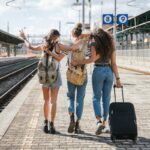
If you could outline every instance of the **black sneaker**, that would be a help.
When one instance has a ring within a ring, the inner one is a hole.
[[[75,132],[76,134],[80,134],[84,133],[81,129],[78,122],[76,122],[75,127]]]
[[[48,130],[48,120],[45,120],[44,123],[44,128],[43,129],[45,133],[46,133],[50,132]]]
[[[73,133],[74,132],[75,124],[74,118],[74,114],[73,113],[70,117],[70,123],[68,129],[68,133]]]
[[[102,131],[105,127],[100,120],[98,123],[97,121],[97,128],[95,134],[98,135],[102,133]]]
[[[52,134],[55,134],[56,133],[55,128],[53,122],[50,122],[50,131],[48,131]]]

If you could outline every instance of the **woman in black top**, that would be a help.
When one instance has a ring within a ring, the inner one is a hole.
[[[97,121],[97,126],[96,135],[99,135],[102,131],[105,128],[109,110],[110,96],[114,78],[114,74],[115,76],[116,86],[121,88],[121,84],[117,66],[116,63],[116,56],[114,43],[113,39],[111,35],[105,31],[99,28],[96,28],[93,33],[92,35],[91,42],[91,56],[89,59],[85,59],[80,62],[72,61],[72,65],[77,65],[86,64],[94,62],[95,63],[94,68],[92,75],[93,98],[93,105],[95,114]],[[101,108],[101,102],[102,103],[102,107],[104,108]],[[103,109],[103,114],[102,112]]]

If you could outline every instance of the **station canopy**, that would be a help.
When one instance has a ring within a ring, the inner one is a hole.
[[[24,42],[22,39],[14,35],[4,31],[0,29],[0,42],[2,42],[16,45]]]
[[[123,33],[127,34],[130,33],[145,32],[149,33],[150,31],[150,10],[147,11],[134,17],[129,18],[128,23],[128,25],[118,25],[118,23],[116,27],[117,33],[118,34],[125,34]],[[113,26],[110,27],[106,29],[109,31],[113,31]]]

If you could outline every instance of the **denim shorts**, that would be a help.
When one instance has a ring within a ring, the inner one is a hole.
[[[56,81],[52,84],[47,83],[42,85],[42,87],[53,88],[59,88],[62,84],[62,80],[60,71],[58,71],[58,76]]]

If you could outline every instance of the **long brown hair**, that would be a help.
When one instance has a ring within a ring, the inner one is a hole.
[[[55,29],[53,29],[46,35],[48,36],[45,36],[46,45],[48,49],[48,50],[52,51],[55,45],[55,44],[52,39],[53,36],[58,36],[59,38],[60,34],[59,31]]]
[[[114,42],[113,37],[107,32],[100,28],[95,28],[93,32],[93,36],[92,37],[94,38],[95,42],[96,53],[99,54],[100,54],[101,58],[101,60],[106,60],[110,58],[113,52],[114,50],[115,52]]]

